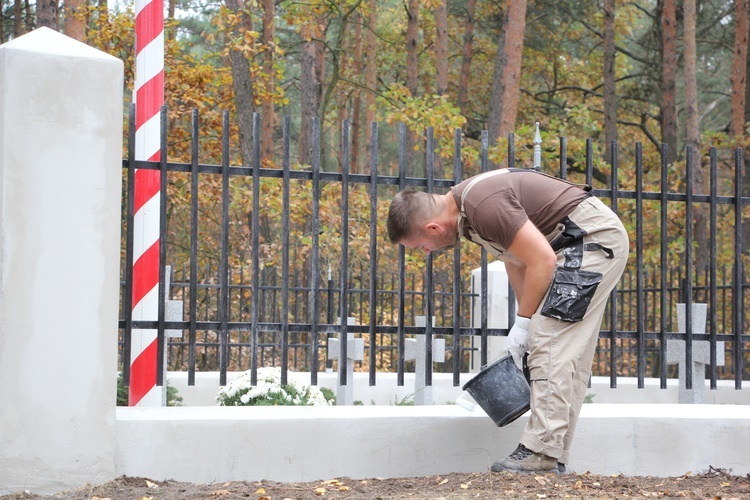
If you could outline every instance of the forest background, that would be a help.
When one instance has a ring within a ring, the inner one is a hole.
[[[586,139],[593,139],[594,187],[610,187],[610,144],[619,141],[619,187],[635,190],[634,144],[643,143],[644,189],[660,184],[661,144],[668,145],[670,192],[686,192],[685,147],[695,148],[693,192],[708,193],[708,146],[718,147],[719,195],[734,193],[733,148],[748,149],[748,0],[653,0],[630,2],[575,0],[169,0],[165,8],[165,92],[169,127],[168,160],[190,162],[190,111],[199,110],[201,163],[221,163],[222,113],[230,113],[230,163],[252,165],[252,113],[261,115],[261,156],[265,168],[281,168],[283,116],[291,117],[292,168],[307,169],[313,153],[312,117],[321,119],[323,170],[340,171],[342,161],[341,122],[351,123],[350,171],[369,173],[372,122],[379,122],[379,175],[398,175],[398,123],[407,126],[407,175],[424,176],[425,129],[434,128],[437,177],[450,179],[455,129],[461,128],[461,156],[464,177],[480,172],[482,130],[489,134],[489,160],[494,166],[506,164],[508,134],[515,133],[517,165],[530,166],[534,122],[540,122],[543,140],[543,170],[556,174],[559,168],[558,137],[567,138],[567,171],[571,180],[584,180]],[[124,60],[126,97],[130,102],[134,83],[134,3],[84,0],[3,0],[0,40],[4,42],[40,26],[48,26]],[[263,179],[260,248],[251,246],[252,179],[232,179],[230,257],[233,267],[247,265],[252,251],[259,251],[264,268],[278,265],[281,200],[275,180]],[[669,227],[661,228],[658,203],[644,203],[644,266],[660,265],[660,234],[668,234],[669,267],[679,267],[684,258],[685,206],[670,205]],[[199,193],[201,238],[197,255],[205,282],[211,281],[220,246],[220,176],[203,175]],[[190,184],[188,174],[170,173],[168,257],[179,266],[189,260]],[[717,242],[708,242],[707,207],[696,207],[693,222],[695,269],[707,266],[709,243],[717,245],[719,263],[732,266],[734,250],[731,205],[722,205]],[[293,263],[300,262],[301,287],[309,277],[311,189],[302,182],[292,186],[291,236]],[[340,185],[331,182],[321,191],[321,262],[335,273],[341,245]],[[351,193],[349,265],[366,268],[370,257],[368,188],[354,186]],[[379,227],[378,261],[381,267],[396,269],[397,255]],[[406,270],[417,277],[413,287],[420,290],[424,258],[408,253]],[[618,208],[632,236],[636,225],[634,205],[624,200]],[[466,273],[479,263],[478,248],[464,244]],[[379,311],[384,322],[392,321],[397,311]],[[383,223],[388,203],[380,202],[378,220]],[[744,249],[750,249],[750,225],[744,230]],[[394,190],[381,185],[386,200]]]

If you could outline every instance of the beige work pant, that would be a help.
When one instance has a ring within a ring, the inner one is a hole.
[[[531,383],[531,414],[519,442],[532,451],[556,458],[562,463],[568,463],[570,447],[587,388],[603,315],[611,292],[619,280],[626,265],[629,251],[628,235],[618,217],[596,197],[585,199],[568,217],[587,233],[583,239],[584,243],[595,243],[612,250],[615,258],[608,258],[608,254],[600,249],[585,250],[580,270],[602,272],[603,277],[582,320],[578,322],[569,322],[543,316],[539,313],[541,306],[532,317],[529,326],[529,354],[528,361]],[[558,253],[558,266],[562,266],[565,259],[561,249]]]

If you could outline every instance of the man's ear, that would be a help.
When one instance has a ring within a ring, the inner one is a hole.
[[[429,222],[424,226],[426,231],[439,231],[441,226],[438,223],[434,222]]]

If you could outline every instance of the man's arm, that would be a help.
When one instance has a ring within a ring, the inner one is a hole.
[[[536,311],[547,292],[555,270],[557,258],[549,243],[544,236],[534,225],[531,221],[527,221],[518,231],[507,251],[515,258],[506,260],[506,268],[511,285],[518,300],[519,305],[517,315],[530,318]]]

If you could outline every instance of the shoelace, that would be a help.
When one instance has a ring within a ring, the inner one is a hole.
[[[530,456],[533,452],[521,444],[514,450],[509,457],[509,459],[518,460],[522,460]]]

